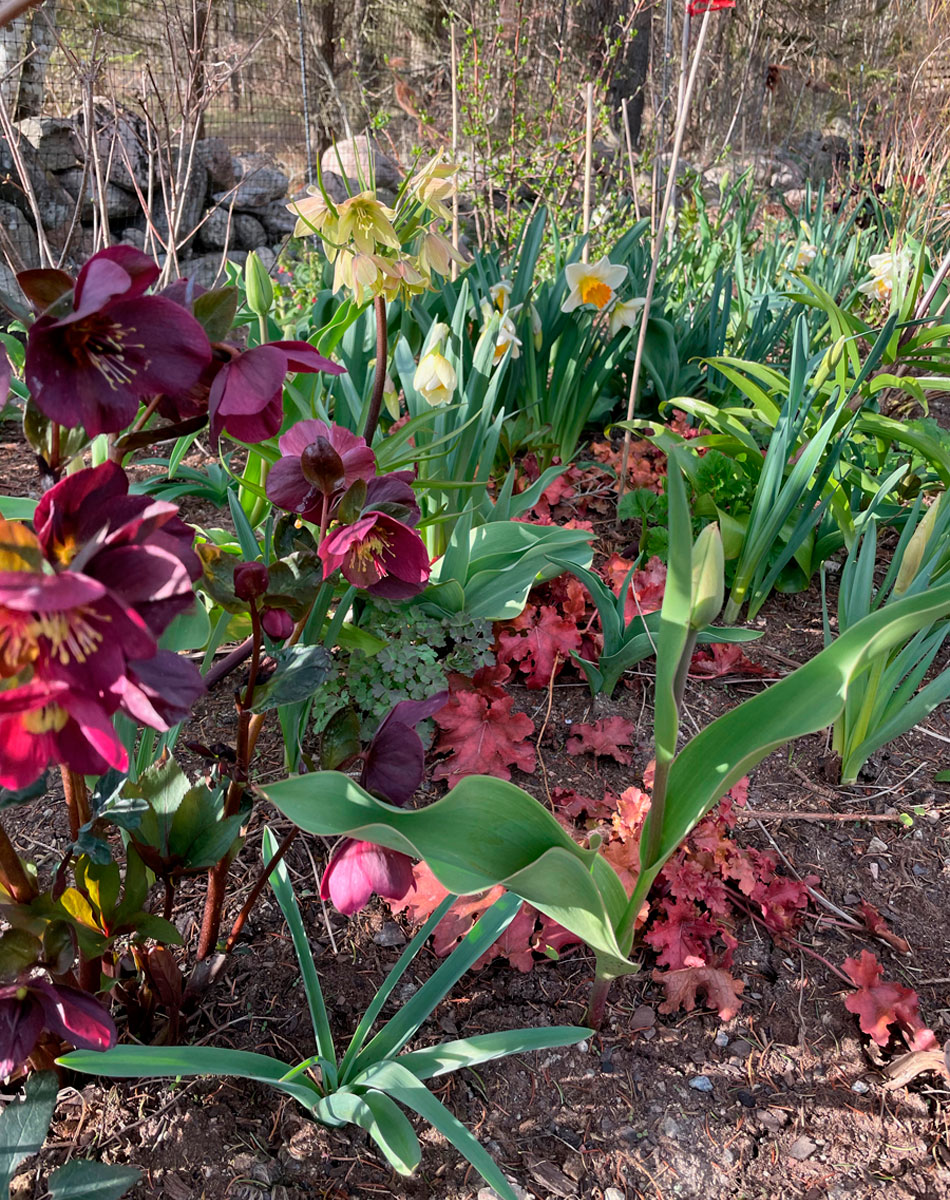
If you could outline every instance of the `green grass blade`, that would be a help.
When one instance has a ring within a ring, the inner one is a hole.
[[[389,996],[427,939],[434,931],[457,897],[450,892],[437,907],[411,940],[377,992],[363,1016],[340,1063],[339,1074],[341,1083],[347,1082],[352,1064],[357,1054],[362,1048],[368,1034]]]
[[[391,1098],[381,1091],[368,1091],[361,1096],[344,1089],[323,1099],[313,1109],[317,1118],[331,1125],[352,1123],[366,1130],[395,1171],[404,1176],[409,1176],[421,1160],[421,1148],[417,1137],[408,1119]]]
[[[503,1200],[516,1200],[515,1194],[497,1165],[468,1129],[406,1068],[397,1062],[388,1061],[375,1066],[365,1073],[361,1081],[369,1086],[385,1092],[400,1103],[413,1110],[450,1141],[457,1151],[464,1156]]]
[[[464,974],[494,943],[515,917],[523,901],[516,895],[506,891],[476,922],[457,947],[425,983],[359,1053],[354,1067],[361,1071],[372,1063],[395,1056],[414,1035],[435,1008]]]
[[[485,1062],[512,1055],[576,1044],[591,1035],[591,1029],[578,1026],[561,1026],[498,1032],[450,1041],[402,1055],[397,1060],[419,1080],[431,1078]]]
[[[287,1093],[309,1108],[320,1093],[309,1081],[283,1082],[290,1067],[279,1060],[255,1053],[224,1048],[201,1046],[164,1047],[131,1045],[115,1047],[106,1051],[76,1050],[62,1056],[57,1062],[81,1073],[117,1078],[171,1078],[201,1076],[227,1076],[248,1079],[269,1084]]]
[[[269,876],[269,882],[288,925],[300,967],[312,1020],[318,1054],[331,1063],[336,1063],[336,1055],[325,1004],[308,938],[302,921],[285,862],[281,860]],[[277,840],[270,829],[265,829],[261,855],[265,864],[270,861],[277,849]]]

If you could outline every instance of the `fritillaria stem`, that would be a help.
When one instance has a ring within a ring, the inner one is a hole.
[[[374,302],[376,318],[376,338],[377,344],[374,388],[363,434],[366,444],[371,445],[379,422],[385,385],[387,365],[387,321],[385,299],[381,296],[377,296]]]

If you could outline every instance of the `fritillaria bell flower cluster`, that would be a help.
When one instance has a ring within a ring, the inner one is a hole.
[[[449,276],[453,263],[464,264],[465,258],[438,228],[438,222],[452,220],[447,203],[455,195],[458,166],[438,155],[403,185],[393,207],[384,203],[370,187],[335,204],[318,185],[308,189],[310,194],[286,207],[298,218],[294,236],[319,235],[326,259],[335,265],[333,290],[348,289],[360,304],[374,295],[390,301],[420,294],[434,287],[434,276]]]

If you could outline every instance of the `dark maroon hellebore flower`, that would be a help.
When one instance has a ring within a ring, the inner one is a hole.
[[[40,976],[0,988],[0,1077],[7,1078],[30,1056],[44,1030],[54,1034],[73,1047],[92,1050],[107,1050],[114,1046],[117,1038],[115,1026],[109,1014],[93,996],[73,988],[52,983]]]
[[[239,355],[221,367],[211,385],[209,396],[210,431],[212,440],[216,443],[223,430],[239,441],[255,445],[277,434],[283,421],[283,388],[287,375],[294,372],[340,374],[346,369],[319,354],[309,343],[301,341],[279,341],[252,348]]]
[[[348,582],[373,594],[389,599],[406,599],[421,592],[429,580],[430,566],[424,543],[413,529],[383,512],[371,511],[363,515],[353,524],[338,527],[323,540],[318,551],[324,565],[324,577],[328,578],[338,568]]]
[[[280,508],[296,513],[315,523],[320,523],[325,496],[343,493],[359,479],[369,483],[375,476],[375,455],[363,438],[341,426],[328,424],[318,420],[308,420],[297,423],[281,436],[278,444],[282,457],[271,467],[266,486],[268,498]],[[307,468],[307,455],[320,445],[324,445],[324,456],[335,455],[339,462],[339,472],[335,484],[327,490]]]
[[[109,462],[65,477],[42,497],[34,513],[34,527],[45,557],[58,572],[80,573],[101,583],[142,617],[154,637],[160,635],[174,617],[188,609],[195,599],[191,584],[201,576],[201,563],[193,549],[194,531],[178,516],[177,506],[145,496],[129,494],[129,480],[119,465]]]
[[[26,353],[25,378],[35,405],[50,419],[68,427],[83,426],[90,436],[122,430],[132,422],[142,397],[190,389],[211,357],[210,343],[201,325],[184,307],[165,297],[144,295],[161,271],[148,256],[129,246],[114,246],[98,252],[84,264],[75,283],[63,271],[31,270],[18,274],[19,283],[39,315],[29,330]]]

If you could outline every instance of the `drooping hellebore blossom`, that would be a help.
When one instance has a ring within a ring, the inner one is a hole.
[[[429,580],[430,566],[425,546],[417,533],[406,525],[383,512],[368,511],[352,524],[337,527],[319,545],[319,554],[324,564],[324,579],[339,569],[348,582],[373,594],[389,599],[406,599],[421,592]]]
[[[345,368],[320,355],[309,343],[301,341],[278,341],[251,348],[222,366],[211,384],[208,400],[211,438],[215,443],[224,431],[240,442],[256,444],[273,436],[279,431],[283,418],[283,388],[287,374],[295,372],[311,373],[320,372],[336,375],[344,373]]]
[[[330,425],[318,420],[305,420],[297,423],[280,438],[278,444],[282,457],[272,467],[267,479],[266,492],[272,503],[288,511],[297,513],[307,520],[319,522],[322,514],[324,497],[343,493],[358,480],[370,481],[375,475],[375,455],[362,437],[338,425]],[[338,458],[341,472],[327,492],[330,476],[331,453]]]
[[[571,263],[564,269],[569,292],[561,307],[562,312],[571,312],[583,304],[591,304],[600,311],[613,301],[617,290],[627,276],[627,266],[611,264],[605,255],[596,263]]]
[[[401,900],[414,885],[413,862],[407,855],[369,842],[344,838],[336,846],[321,880],[320,897],[324,900],[329,899],[343,915],[353,915],[367,904],[374,892],[389,900]]]
[[[115,1045],[118,1036],[111,1016],[95,998],[87,993],[64,985],[54,984],[42,977],[35,977],[0,988],[0,1078],[6,1079],[30,1057],[44,1029],[76,1048],[106,1051]]]
[[[61,270],[32,270],[19,273],[18,282],[39,315],[29,331],[26,350],[25,379],[38,410],[65,427],[83,426],[90,436],[122,430],[132,421],[142,397],[189,390],[211,358],[211,349],[204,329],[188,310],[167,297],[144,294],[161,272],[149,257],[127,245],[104,248],[85,263],[75,282]]]

